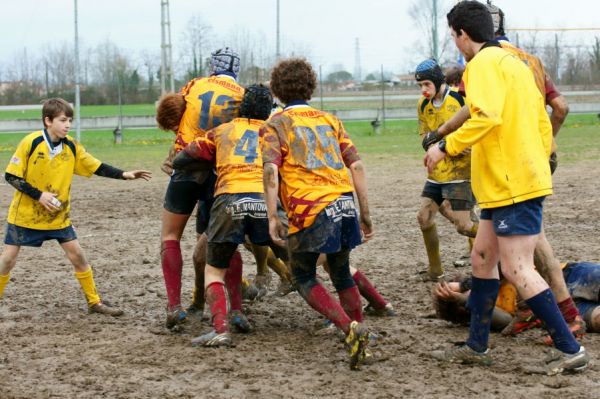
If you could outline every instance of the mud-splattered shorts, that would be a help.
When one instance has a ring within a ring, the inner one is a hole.
[[[563,273],[568,290],[579,312],[588,326],[591,326],[591,317],[592,313],[596,307],[600,306],[600,264],[588,262],[580,262],[576,263],[570,263],[563,269]]]
[[[535,235],[541,233],[542,223],[543,202],[545,197],[540,197],[510,205],[496,208],[486,208],[481,210],[480,220],[491,220],[493,224],[496,235],[501,236],[526,235]]]
[[[446,198],[450,202],[452,210],[459,211],[471,210],[475,204],[475,200],[471,189],[471,185],[469,181],[454,183],[435,183],[427,181],[420,196],[432,199],[439,207]]]
[[[70,226],[61,229],[49,230],[42,230],[32,229],[15,225],[10,223],[7,223],[4,243],[8,245],[24,246],[37,247],[41,247],[44,241],[51,240],[56,240],[60,243],[63,243],[75,240],[77,237],[74,228]]]
[[[360,244],[362,240],[358,218],[358,213],[355,206],[353,196],[344,194],[324,208],[317,216],[313,224],[307,228],[293,234],[288,237],[288,244],[290,252],[336,253],[344,249],[352,249]]]
[[[210,172],[206,180],[201,184],[197,183],[194,177],[175,171],[171,178],[165,195],[164,204],[164,209],[175,214],[190,215],[197,204],[196,230],[198,234],[202,234],[207,228],[210,216],[210,212],[214,201],[214,189],[216,181],[216,173]]]

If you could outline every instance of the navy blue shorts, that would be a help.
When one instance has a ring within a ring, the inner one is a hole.
[[[307,228],[288,236],[288,244],[290,252],[336,253],[344,249],[352,249],[357,246],[362,242],[360,227],[358,219],[358,213],[355,206],[352,194],[344,194],[328,205],[317,215],[313,224]]]
[[[591,327],[591,315],[595,308],[600,306],[600,264],[585,262],[580,262],[576,263],[570,263],[563,269],[563,273],[568,290],[579,312],[582,316],[587,324]]]
[[[459,211],[467,211],[472,209],[475,204],[475,199],[472,193],[471,183],[468,181],[457,183],[434,183],[427,181],[420,196],[432,199],[439,207],[446,198],[450,202],[452,210]]]
[[[71,225],[62,229],[48,230],[42,230],[32,229],[15,225],[10,223],[7,223],[4,243],[8,245],[22,246],[37,247],[41,247],[44,241],[51,240],[57,240],[60,244],[78,239],[74,229]]]
[[[208,242],[221,243],[227,242],[232,243],[241,244],[245,242],[246,234],[252,243],[261,245],[265,245],[270,242],[269,229],[266,206],[262,193],[245,193],[243,194],[222,194],[217,196],[212,207],[209,225],[207,230]]]
[[[485,220],[492,220],[496,235],[501,236],[526,235],[535,235],[541,233],[542,223],[543,202],[545,197],[539,197],[507,206],[495,208],[487,208],[481,210],[480,219]]]
[[[216,174],[210,171],[206,180],[200,185],[193,176],[184,174],[176,170],[171,177],[165,196],[164,203],[164,209],[175,214],[190,215],[197,204],[196,230],[198,234],[202,234],[207,228],[210,216],[210,212],[214,199],[214,191],[216,180]]]

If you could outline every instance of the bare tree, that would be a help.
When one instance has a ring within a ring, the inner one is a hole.
[[[455,2],[447,0],[426,0],[422,1],[414,0],[409,7],[408,14],[412,19],[415,26],[422,34],[422,38],[414,48],[417,52],[416,56],[420,58],[435,57],[437,52],[437,57],[440,62],[447,61],[449,51],[450,37],[448,34],[442,33],[447,31],[446,13]],[[437,36],[437,43],[434,37]]]
[[[181,52],[179,58],[180,62],[178,64],[184,69],[180,71],[184,76],[184,80],[189,80],[195,77],[206,75],[205,64],[205,60],[210,53],[212,48],[213,36],[213,31],[211,26],[203,20],[201,16],[196,14],[190,17],[181,35]]]

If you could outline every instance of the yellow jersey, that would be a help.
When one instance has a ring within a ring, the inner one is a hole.
[[[18,226],[40,230],[54,230],[68,227],[71,223],[69,218],[70,206],[70,190],[73,174],[89,177],[97,170],[101,162],[88,153],[82,145],[68,136],[55,146],[51,147],[51,143],[45,131],[36,131],[26,136],[19,144],[7,167],[6,172],[21,178],[39,190],[54,193],[56,197],[62,204],[59,211],[49,212],[36,200],[17,190],[14,195],[8,213],[7,221]]]
[[[329,204],[343,194],[354,191],[347,168],[360,158],[342,123],[332,115],[303,104],[288,105],[282,112],[272,116],[263,126],[260,131],[263,136],[262,153],[264,163],[272,163],[278,166],[280,177],[280,199],[287,212],[289,221],[289,233],[293,234],[312,225],[317,215]]]
[[[552,141],[552,129],[543,99],[530,71],[523,62],[491,41],[483,47],[467,65],[463,77],[467,95],[466,100],[471,116],[458,130],[446,137],[446,153],[454,157],[468,147],[472,147],[471,160],[471,185],[475,196],[481,208],[496,208],[552,194],[552,181],[548,162]]]
[[[239,115],[239,107],[244,94],[244,88],[237,83],[234,78],[227,75],[215,75],[215,76],[193,79],[180,91],[186,102],[186,108],[179,125],[175,142],[175,149],[177,153],[197,137],[203,137],[208,130],[230,121]]]
[[[259,134],[259,129],[265,121],[245,118],[237,118],[230,122],[222,124],[218,127],[207,132],[206,136],[197,138],[186,150],[189,154],[198,159],[216,163],[217,178],[215,192],[215,196],[226,193],[263,193],[263,174],[261,148],[262,138]]]
[[[429,98],[423,97],[419,100],[417,109],[419,132],[421,138],[427,133],[435,130],[452,117],[465,103],[463,97],[455,91],[446,88],[442,103],[436,106]],[[471,158],[470,153],[464,154],[459,155],[445,158],[437,164],[433,171],[428,176],[428,180],[437,183],[444,183],[465,181],[470,179],[470,164]]]

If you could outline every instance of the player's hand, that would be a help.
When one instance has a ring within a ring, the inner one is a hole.
[[[446,153],[442,152],[436,144],[428,149],[426,154],[423,160],[424,166],[428,167],[427,168],[429,173],[432,172],[436,164],[442,160],[446,155]]]
[[[556,152],[552,152],[550,155],[549,162],[551,174],[552,175],[555,171],[558,165],[558,159],[557,154]]]
[[[435,295],[440,298],[447,301],[455,302],[460,299],[460,293],[453,291],[450,287],[447,282],[440,282],[435,285],[433,290]]]
[[[363,242],[367,242],[373,238],[375,233],[373,227],[372,221],[371,220],[370,215],[361,214],[360,217],[360,227],[363,234]]]
[[[165,159],[161,165],[160,167],[161,171],[162,171],[168,175],[171,176],[173,172],[173,166],[171,161],[167,159]]]
[[[132,170],[134,171],[129,171],[123,172],[123,179],[127,180],[131,180],[140,179],[149,180],[152,176],[151,172],[144,170]]]
[[[60,209],[61,205],[60,201],[56,198],[56,194],[55,194],[48,192],[42,192],[42,193],[39,200],[38,201],[45,209],[52,213],[56,212]]]
[[[269,218],[269,233],[272,241],[277,245],[284,247],[286,245],[285,241],[287,238],[287,229],[283,225],[278,217]]]
[[[425,151],[427,151],[432,144],[434,144],[442,139],[444,137],[437,131],[439,130],[435,130],[429,132],[424,135],[422,142],[422,146]]]

